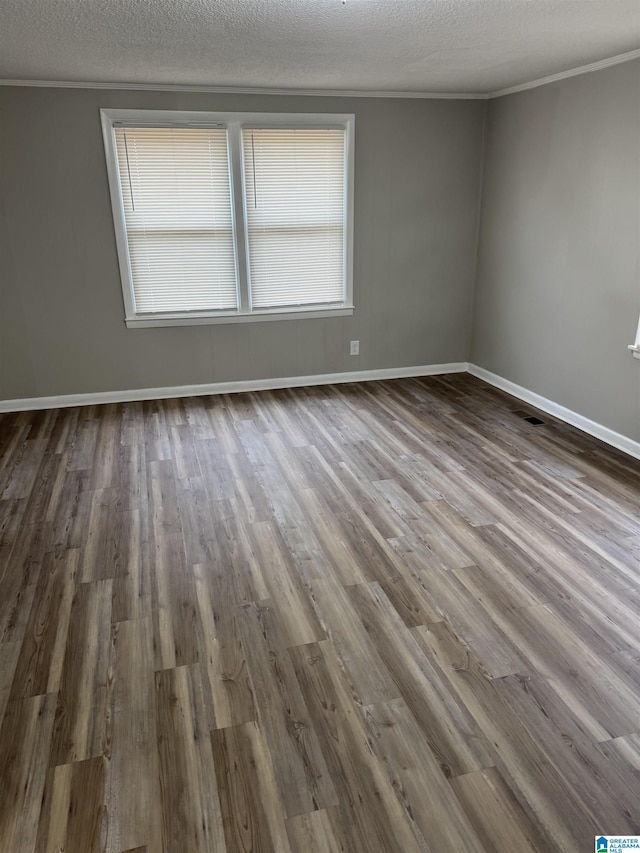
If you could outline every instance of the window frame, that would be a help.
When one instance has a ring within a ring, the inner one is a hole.
[[[351,114],[319,113],[212,112],[194,111],[119,109],[101,109],[100,114],[120,274],[127,328],[135,328],[253,322],[322,317],[347,316],[353,314],[353,241],[355,116]],[[230,187],[235,253],[238,306],[237,310],[180,312],[136,313],[122,192],[116,150],[115,127],[227,127]],[[343,302],[312,306],[263,308],[252,311],[250,294],[247,214],[244,193],[244,162],[242,150],[242,129],[279,128],[339,128],[345,130],[344,269]]]
[[[634,343],[627,348],[632,352],[633,357],[640,360],[640,318],[638,324],[635,341]]]

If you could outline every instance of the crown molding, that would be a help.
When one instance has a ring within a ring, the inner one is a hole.
[[[0,86],[112,90],[158,91],[195,93],[300,96],[359,98],[433,99],[476,100],[485,100],[490,96],[484,93],[392,91],[273,88],[211,86],[199,85],[133,83],[73,81],[37,80],[0,79]]]
[[[215,95],[265,95],[314,96],[320,98],[409,98],[431,100],[485,101],[533,89],[573,77],[604,69],[640,58],[640,50],[634,50],[564,71],[504,89],[499,89],[494,92],[399,92],[379,90],[355,89],[270,89],[246,86],[192,86],[175,83],[108,83],[79,80],[0,80],[0,86],[23,86],[35,88],[58,89],[104,89],[155,92],[198,92]]]
[[[427,99],[458,100],[489,100],[543,86],[569,78],[601,70],[640,58],[640,48],[592,63],[563,71],[556,74],[491,92],[432,92],[368,90],[344,90],[246,87],[170,84],[46,80],[0,79],[0,86],[13,87],[56,88],[107,90],[157,91],[195,93],[333,97],[350,98]]]
[[[638,49],[582,66],[577,67],[542,78],[486,94],[489,99],[500,97],[539,87],[565,79],[604,69],[640,58],[640,49]]]

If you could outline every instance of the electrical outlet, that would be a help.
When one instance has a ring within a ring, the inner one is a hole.
[[[359,355],[359,340],[352,340],[350,343],[350,355],[352,356]]]

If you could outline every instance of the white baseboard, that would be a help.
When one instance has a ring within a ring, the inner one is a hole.
[[[458,373],[467,372],[467,362],[441,364],[312,375],[271,379],[234,381],[204,384],[76,394],[28,398],[0,401],[0,413],[124,402],[244,392],[262,390],[274,390],[287,388],[335,384]]]
[[[640,443],[629,438],[581,415],[517,384],[474,364],[470,363],[467,368],[469,373],[503,391],[567,423],[640,460]]]
[[[479,366],[464,362],[441,364],[289,377],[152,388],[27,398],[0,401],[0,413],[137,401],[279,389],[437,375],[468,372],[495,387],[595,437],[635,458],[640,459],[640,443],[610,429]]]

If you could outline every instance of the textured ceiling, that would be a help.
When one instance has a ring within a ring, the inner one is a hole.
[[[640,0],[344,0],[198,0],[0,0],[0,79],[14,79],[200,85],[245,87],[483,93],[495,91],[640,48]]]

